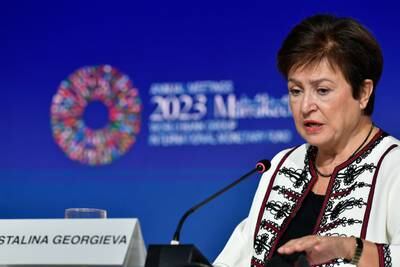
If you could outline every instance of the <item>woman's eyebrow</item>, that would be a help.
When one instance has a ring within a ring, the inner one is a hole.
[[[316,85],[322,82],[326,81],[332,83],[334,83],[334,81],[330,79],[326,78],[319,78],[321,79],[317,79],[309,81],[307,82],[310,83],[312,85]],[[288,78],[288,82],[292,82],[296,84],[302,84],[302,82],[294,78]]]
[[[314,86],[320,84],[322,82],[329,82],[334,84],[335,82],[333,80],[326,78],[320,78],[322,79],[318,79],[310,81],[310,84]]]

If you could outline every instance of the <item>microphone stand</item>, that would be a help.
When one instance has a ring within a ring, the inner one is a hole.
[[[256,172],[264,172],[264,166],[257,164],[255,168],[242,176],[238,179],[217,192],[213,194],[201,202],[197,204],[185,212],[183,216],[181,218],[171,241],[171,245],[177,245],[179,244],[180,236],[181,229],[187,217],[197,210],[198,209],[206,204],[220,195],[224,193],[236,185]],[[269,165],[271,164],[268,161]]]
[[[148,250],[145,267],[207,267],[212,266],[197,248],[193,244],[184,245],[180,245],[180,233],[183,225],[188,216],[198,209],[236,185],[256,172],[262,173],[270,168],[271,164],[268,160],[261,160],[256,164],[256,168],[245,174],[238,179],[194,206],[185,212],[179,222],[170,245],[149,245]]]

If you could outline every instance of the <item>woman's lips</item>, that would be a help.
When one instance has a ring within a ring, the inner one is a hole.
[[[318,133],[322,130],[323,124],[317,121],[309,120],[305,120],[303,124],[305,129],[307,133],[312,134]]]

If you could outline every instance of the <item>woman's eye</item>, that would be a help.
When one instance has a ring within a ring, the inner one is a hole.
[[[327,95],[330,91],[330,89],[326,88],[318,88],[317,91],[319,95]]]
[[[294,96],[298,96],[301,92],[301,90],[300,89],[293,88],[289,89],[289,91],[290,95]]]

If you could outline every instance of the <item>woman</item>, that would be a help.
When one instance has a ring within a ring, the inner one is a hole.
[[[317,15],[304,20],[289,33],[278,54],[278,67],[288,81],[289,101],[297,131],[306,140],[307,144],[283,151],[274,157],[270,171],[264,174],[258,188],[248,217],[238,225],[222,252],[215,261],[215,266],[241,267],[246,266],[262,267],[278,259],[284,262],[292,262],[291,256],[303,254],[311,264],[323,266],[400,266],[400,215],[396,206],[400,201],[400,154],[399,141],[383,132],[372,123],[371,116],[373,111],[375,90],[381,74],[383,61],[380,47],[372,35],[361,25],[352,19],[323,15]]]

